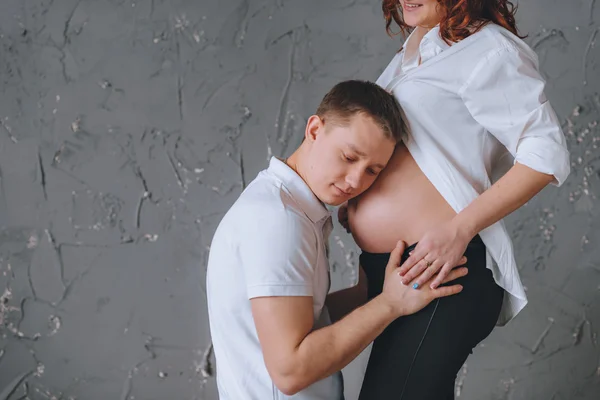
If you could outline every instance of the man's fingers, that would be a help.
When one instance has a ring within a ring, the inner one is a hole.
[[[442,285],[443,284],[447,283],[464,276],[468,274],[468,268],[466,267],[459,267],[461,268],[456,268],[451,271],[442,281]]]
[[[461,292],[463,288],[462,285],[454,285],[452,286],[446,286],[440,287],[432,291],[434,298],[438,298],[445,297],[457,294]]]
[[[467,257],[465,256],[463,256],[459,261],[457,264],[458,266],[463,265],[467,263]]]
[[[399,241],[396,246],[391,253],[390,256],[386,269],[386,273],[390,270],[394,270],[399,267],[402,255],[406,246],[406,245],[403,241]]]
[[[456,265],[451,264],[449,263],[445,263],[441,270],[440,270],[438,274],[431,284],[431,289],[435,289],[442,284],[443,281],[456,266]]]

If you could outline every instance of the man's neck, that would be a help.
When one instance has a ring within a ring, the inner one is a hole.
[[[282,160],[285,164],[291,168],[306,184],[313,193],[314,195],[314,192],[310,184],[304,176],[302,172],[303,168],[302,157],[302,147],[300,147],[291,155],[287,158]],[[319,199],[319,200],[326,208],[326,204]],[[315,197],[319,198],[318,197],[315,193]]]
[[[298,149],[291,155],[289,157],[282,160],[288,166],[301,177],[302,177],[302,175],[299,170],[299,162],[300,154],[298,154],[300,150],[301,149]]]

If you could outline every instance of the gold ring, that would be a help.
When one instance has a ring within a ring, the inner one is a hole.
[[[433,263],[434,262],[432,262],[425,260],[427,268],[431,267]]]

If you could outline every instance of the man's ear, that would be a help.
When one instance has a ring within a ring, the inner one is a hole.
[[[319,134],[323,132],[324,127],[323,120],[317,115],[312,115],[308,120],[306,126],[305,135],[305,139],[309,142],[314,142]]]

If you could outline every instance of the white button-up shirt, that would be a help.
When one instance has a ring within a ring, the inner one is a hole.
[[[340,371],[289,397],[280,392],[272,381],[266,368],[252,313],[250,299],[258,297],[281,296],[311,296],[313,304],[314,330],[331,324],[325,302],[330,287],[329,264],[326,253],[326,245],[331,228],[331,214],[314,194],[299,175],[277,158],[272,158],[268,169],[262,171],[248,186],[221,221],[212,240],[207,269],[207,298],[210,329],[216,359],[218,392],[221,400],[264,400],[268,399],[327,400],[344,398]]]
[[[398,52],[376,82],[395,95],[405,112],[410,128],[410,133],[406,145],[419,167],[453,209],[459,213],[506,172],[514,161],[540,172],[555,175],[554,185],[561,185],[570,173],[569,155],[559,121],[544,93],[545,82],[539,72],[537,56],[527,44],[504,28],[494,24],[489,24],[480,31],[450,46],[439,35],[439,28],[435,27],[424,36],[418,48],[420,59],[415,54],[405,55],[406,46]],[[511,241],[502,220],[479,232],[488,250],[488,266],[492,271],[496,282],[507,291],[498,324],[503,325],[515,316],[528,302],[518,272]],[[416,30],[407,38],[407,43],[414,37]]]

